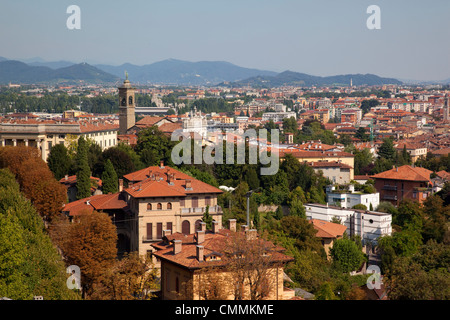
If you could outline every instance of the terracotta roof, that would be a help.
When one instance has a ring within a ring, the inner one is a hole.
[[[59,180],[60,183],[65,185],[67,187],[75,186],[76,184],[76,175],[71,175],[73,176],[68,176]],[[91,181],[95,181],[98,187],[101,187],[102,185],[102,180],[99,178],[91,176],[90,179]],[[93,186],[91,187],[91,191],[95,191],[97,188]]]
[[[320,162],[313,162],[307,163],[314,168],[324,168],[337,167],[341,168],[352,169],[352,167],[346,164],[340,162],[334,161],[326,161],[328,162],[322,161],[318,161]]]
[[[75,216],[80,214],[84,211],[91,212],[95,211],[108,210],[126,210],[127,206],[125,199],[123,194],[119,193],[113,194],[107,194],[95,195],[87,198],[74,201],[65,205],[62,211],[66,213],[70,216]]]
[[[368,180],[372,178],[368,175],[354,175],[354,180]]]
[[[182,129],[182,124],[178,122],[174,123],[168,123],[162,124],[159,128],[160,131],[166,133],[170,133],[170,134],[174,132],[175,130]]]
[[[436,175],[442,179],[447,180],[449,180],[450,182],[450,173],[444,170],[442,170],[436,173]]]
[[[169,167],[164,167],[152,166],[124,176],[124,178],[133,184],[124,190],[132,196],[136,198],[167,197],[183,197],[189,194],[223,193],[223,191],[206,183],[191,177],[179,171]],[[169,181],[169,175],[174,174],[174,178]],[[190,180],[190,188],[187,187]]]
[[[316,237],[325,238],[337,238],[338,236],[342,236],[345,231],[346,231],[347,227],[343,225],[326,221],[322,220],[314,219],[308,220],[313,224],[315,229],[317,230]]]
[[[191,243],[182,243],[180,252],[176,254],[173,253],[173,245],[170,245],[166,248],[155,252],[154,255],[162,260],[168,261],[189,269],[196,269],[214,266],[221,266],[226,267],[228,258],[225,254],[227,250],[227,239],[231,232],[227,232],[223,229],[216,233],[209,232],[205,233],[205,240],[200,245],[204,247],[204,255],[205,257],[213,255],[220,257],[220,259],[199,262],[196,255],[197,245],[195,242]],[[250,241],[257,241],[268,249],[271,254],[272,261],[277,262],[286,263],[294,260],[292,258],[280,252],[281,248],[276,246],[271,242],[258,238],[255,240],[247,240]]]
[[[139,127],[145,126],[144,127],[156,125],[156,123],[164,119],[165,119],[165,117],[149,116],[145,116],[145,117],[137,122],[136,123],[135,125]]]
[[[431,152],[432,154],[441,155],[448,155],[450,152],[450,148],[446,148],[437,150]]]
[[[96,122],[94,123],[86,121],[81,121],[80,123],[79,121],[80,132],[84,133],[89,132],[108,131],[112,131],[119,130],[119,126],[120,125],[101,122]]]
[[[399,167],[388,170],[375,175],[371,176],[371,178],[380,179],[399,180],[418,181],[422,181],[431,182],[430,176],[433,172],[427,169],[419,167],[414,167],[407,165]]]
[[[317,158],[336,157],[354,157],[354,155],[350,153],[339,151],[294,151],[292,152],[286,152],[292,154],[294,157],[299,158]],[[281,151],[279,155],[280,158],[285,156],[285,151]]]

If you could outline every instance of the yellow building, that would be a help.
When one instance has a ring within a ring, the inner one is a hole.
[[[338,151],[296,151],[292,152],[279,152],[280,161],[283,161],[283,158],[288,154],[290,154],[301,162],[314,163],[316,168],[323,167],[327,166],[323,163],[329,162],[331,167],[331,163],[336,163],[346,165],[345,168],[349,169],[349,179],[352,180],[354,179],[354,155],[350,153]]]

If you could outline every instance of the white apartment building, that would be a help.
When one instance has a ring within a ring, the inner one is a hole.
[[[340,204],[340,207],[345,208],[351,208],[358,204],[364,204],[369,210],[371,205],[373,209],[377,208],[380,202],[380,196],[378,192],[374,193],[367,193],[355,192],[353,185],[350,185],[348,190],[345,192],[337,192],[334,186],[328,186],[326,194],[327,198],[327,204],[334,206]]]
[[[388,236],[392,234],[392,215],[388,213],[351,209],[347,209],[333,206],[318,204],[313,204],[309,203],[304,205],[305,206],[307,219],[316,219],[330,222],[334,217],[340,219],[341,223],[347,227],[348,235],[360,235],[364,246],[369,243],[377,244],[377,239],[383,236]]]
[[[289,118],[294,117],[296,120],[296,113],[294,112],[267,112],[262,114],[262,121],[268,121],[273,120],[271,121],[277,122],[281,121],[285,118]]]

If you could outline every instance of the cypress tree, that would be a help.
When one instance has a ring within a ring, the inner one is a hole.
[[[118,177],[113,165],[110,159],[108,159],[105,164],[105,169],[102,175],[102,179],[103,187],[102,185],[103,193],[105,194],[118,192]]]
[[[77,171],[76,175],[77,181],[77,199],[82,199],[91,196],[91,183],[90,179],[91,175],[91,171],[88,163],[88,159],[87,152],[88,152],[86,140],[81,136],[78,141],[77,155],[76,160],[77,158]]]

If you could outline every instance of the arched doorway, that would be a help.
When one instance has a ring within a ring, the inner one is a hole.
[[[185,235],[190,234],[190,222],[186,220],[185,219],[182,223],[182,233]]]
[[[202,220],[196,220],[195,225],[195,231],[201,230],[200,229],[200,222],[201,224]]]

